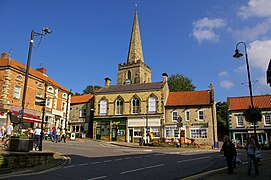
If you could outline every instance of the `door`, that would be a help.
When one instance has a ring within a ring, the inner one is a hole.
[[[112,126],[112,141],[117,141],[117,127],[116,126]]]
[[[97,127],[96,130],[96,140],[101,140],[101,127]]]
[[[133,129],[131,129],[133,128],[129,129],[129,142],[133,142]]]

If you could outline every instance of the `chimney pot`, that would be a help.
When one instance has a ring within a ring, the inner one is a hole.
[[[41,72],[41,73],[46,74],[46,68],[42,67],[43,68],[36,68],[36,71]]]
[[[2,60],[9,59],[9,54],[4,52],[1,54],[1,58]]]
[[[168,77],[167,73],[163,73],[162,75],[163,77],[163,81],[164,83],[168,81]]]
[[[105,86],[110,86],[111,80],[110,78],[106,77],[105,80]]]

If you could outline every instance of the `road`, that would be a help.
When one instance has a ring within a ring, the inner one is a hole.
[[[46,141],[43,148],[46,150],[50,150],[58,152],[65,156],[70,157],[70,161],[67,165],[47,171],[7,178],[7,179],[26,180],[38,179],[40,180],[44,179],[57,180],[67,179],[84,180],[109,179],[127,180],[138,179],[142,180],[163,179],[168,180],[177,179],[181,179],[198,173],[220,168],[225,166],[225,162],[218,151],[202,151],[187,149],[177,149],[179,148],[164,149],[136,148],[116,146],[105,142],[93,141],[69,141],[66,143],[55,143]]]

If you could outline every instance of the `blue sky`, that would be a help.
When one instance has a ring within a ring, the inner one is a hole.
[[[246,42],[253,86],[253,95],[270,94],[271,88],[266,83],[266,71],[271,55],[271,0],[265,0],[142,0],[49,0],[45,1],[35,0],[22,1],[18,0],[0,0],[0,52],[10,52],[12,58],[26,64],[31,29],[41,33],[42,27],[48,27],[53,30],[52,34],[45,36],[39,45],[39,37],[35,37],[35,48],[33,48],[31,63],[31,68],[45,67],[49,76],[68,89],[81,93],[87,85],[98,85],[103,86],[105,77],[111,77],[112,84],[116,84],[118,64],[126,62],[135,8],[135,4],[137,4],[143,49],[145,63],[152,68],[152,82],[162,81],[162,73],[166,72],[169,76],[176,73],[182,74],[191,79],[197,90],[207,90],[210,83],[214,84],[216,101],[226,101],[226,97],[241,96],[249,96],[245,58],[237,60],[232,57],[237,43],[241,41]],[[241,43],[238,47],[243,54],[245,48]]]

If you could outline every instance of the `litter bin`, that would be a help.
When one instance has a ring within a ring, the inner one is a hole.
[[[76,138],[76,137],[75,133],[71,133],[71,137],[70,138],[71,140],[75,140]]]

